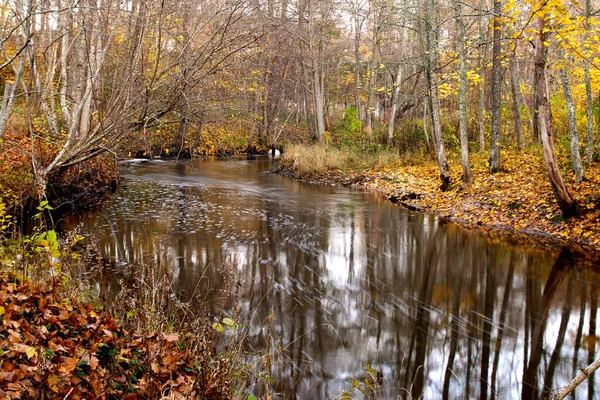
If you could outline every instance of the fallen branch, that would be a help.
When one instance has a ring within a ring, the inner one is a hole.
[[[552,398],[554,400],[561,400],[563,399],[576,389],[576,387],[580,384],[586,379],[594,372],[600,367],[600,357],[587,367],[583,369],[581,369],[581,373],[574,378],[573,378],[571,382],[560,391],[554,394]]]

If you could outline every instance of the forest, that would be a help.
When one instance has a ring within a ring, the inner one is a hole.
[[[585,178],[585,169],[592,165],[600,130],[598,99],[598,5],[590,0],[583,3],[564,1],[424,1],[296,1],[100,2],[40,1],[7,1],[2,4],[3,100],[0,118],[0,135],[3,139],[2,183],[8,204],[31,197],[44,197],[50,186],[70,183],[62,176],[83,171],[105,180],[114,178],[105,172],[116,159],[126,157],[186,157],[210,154],[252,153],[312,140],[372,153],[388,148],[399,154],[432,154],[438,165],[442,191],[450,186],[449,153],[460,154],[463,182],[473,181],[469,152],[486,152],[492,173],[506,168],[502,152],[542,146],[546,169],[560,209],[566,217],[577,214],[576,203],[562,176],[574,175],[577,185]],[[570,149],[570,166],[561,172],[554,147]],[[10,166],[19,165],[24,176],[13,176]]]
[[[596,0],[129,0],[1,0],[0,5],[0,285],[0,300],[14,299],[0,307],[0,355],[11,346],[10,361],[0,365],[0,394],[39,396],[45,392],[64,397],[74,388],[56,380],[60,374],[73,374],[72,384],[86,382],[74,395],[109,393],[114,399],[132,392],[124,382],[133,383],[140,393],[151,397],[167,386],[172,392],[227,399],[231,394],[231,368],[248,380],[246,364],[234,368],[214,336],[225,331],[235,336],[243,324],[231,317],[193,321],[187,311],[170,302],[164,270],[149,271],[153,284],[131,309],[150,309],[142,321],[106,298],[107,278],[100,272],[96,303],[114,316],[96,315],[95,308],[61,301],[93,291],[65,272],[77,265],[99,263],[102,244],[90,244],[74,231],[61,232],[54,220],[76,210],[96,207],[123,182],[120,172],[134,162],[144,162],[263,156],[278,149],[282,154],[273,171],[305,182],[379,190],[393,203],[483,232],[496,240],[553,248],[568,246],[576,259],[600,255],[600,3]],[[33,310],[29,320],[61,327],[28,344],[27,322],[20,310]],[[132,361],[118,371],[98,364],[110,363],[116,352]],[[201,350],[208,369],[201,369],[185,347]],[[42,358],[49,362],[47,370],[36,372],[20,365],[32,366]],[[198,334],[182,334],[182,327],[199,323]],[[590,308],[597,311],[597,292],[590,288]],[[86,326],[85,341],[76,340],[77,325]],[[530,383],[541,364],[538,360],[527,372]],[[178,188],[179,202],[190,201],[188,191]],[[129,342],[124,328],[143,334]],[[523,388],[522,398],[537,398],[530,388]],[[242,353],[240,343],[229,337],[229,346]],[[50,333],[64,330],[61,340],[54,342]],[[20,285],[33,277],[37,287]],[[34,382],[42,381],[46,387],[40,393]],[[158,303],[170,311],[159,316]],[[177,220],[186,220],[182,205]],[[181,178],[188,167],[177,167]],[[266,394],[272,389],[264,377]]]

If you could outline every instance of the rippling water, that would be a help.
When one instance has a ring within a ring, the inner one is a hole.
[[[100,211],[82,217],[84,233],[98,235],[102,256],[116,286],[120,278],[135,276],[137,266],[151,260],[167,270],[175,288],[182,297],[201,291],[218,302],[225,266],[233,263],[241,280],[239,294],[242,319],[250,328],[249,347],[260,350],[267,341],[265,323],[273,315],[272,333],[278,347],[286,351],[272,371],[284,398],[333,398],[352,387],[350,378],[367,378],[366,367],[370,364],[379,383],[374,398],[469,398],[534,399],[548,397],[550,389],[566,384],[581,366],[587,365],[598,353],[597,318],[599,285],[598,274],[565,251],[546,251],[492,241],[479,234],[389,204],[376,194],[347,189],[303,184],[265,171],[271,166],[268,160],[210,160],[154,163],[123,167],[124,184]],[[577,390],[577,399],[600,399],[595,392],[599,378],[592,378]]]

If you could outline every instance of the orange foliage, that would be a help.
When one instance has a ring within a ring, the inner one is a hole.
[[[0,151],[3,155],[0,159],[0,200],[11,210],[23,206],[27,200],[35,196],[34,183],[34,173],[32,163],[32,144],[29,135],[8,131],[0,142]],[[49,178],[47,194],[49,198],[58,202],[79,200],[88,201],[104,188],[110,185],[118,179],[118,173],[114,159],[107,156],[100,156],[62,170],[52,172]],[[43,140],[36,140],[35,145],[36,164],[38,168],[48,165],[59,150],[58,146]]]
[[[0,277],[0,349],[3,361],[0,365],[0,398],[67,398],[71,399],[156,398],[169,395],[173,398],[229,398],[228,388],[214,376],[202,376],[201,371],[206,367],[196,363],[196,359],[191,352],[180,349],[179,334],[151,334],[146,336],[132,335],[119,327],[114,319],[107,315],[95,311],[92,306],[75,304],[60,300],[57,294],[58,277],[51,285],[37,286],[20,282],[13,277]]]

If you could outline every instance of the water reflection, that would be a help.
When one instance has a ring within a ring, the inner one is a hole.
[[[234,257],[241,282],[242,319],[253,325],[248,346],[263,350],[268,332],[260,326],[272,315],[275,321],[271,334],[279,348],[287,350],[273,371],[286,398],[331,398],[351,388],[350,378],[365,378],[365,366],[372,365],[378,398],[502,398],[545,399],[551,395],[550,389],[567,383],[579,367],[594,360],[597,342],[598,275],[566,252],[550,252],[492,242],[478,234],[441,223],[438,219],[401,210],[372,194],[336,188],[305,185],[265,172],[267,161],[230,160],[156,164],[126,167],[126,183],[100,212],[84,217],[84,229],[99,235],[102,253],[111,273],[120,278],[131,278],[140,264],[152,260],[166,269],[183,297],[200,293],[220,305],[224,268]],[[595,376],[577,390],[577,398],[600,399],[594,392]]]

